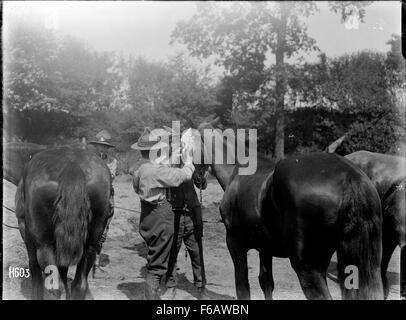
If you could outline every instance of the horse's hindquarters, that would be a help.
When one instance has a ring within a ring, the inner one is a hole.
[[[325,278],[325,274],[332,255],[337,249],[339,276],[344,299],[381,299],[383,294],[380,270],[382,222],[381,207],[378,193],[369,179],[360,171],[337,156],[325,154],[311,154],[281,161],[276,167],[274,175],[273,186],[275,190],[275,202],[280,212],[286,216],[285,230],[285,236],[292,265],[299,277],[305,296],[310,299],[330,299]],[[349,267],[354,267],[359,275],[359,290],[352,290],[345,286],[345,277]]]
[[[111,193],[111,179],[109,171],[104,162],[98,156],[83,150],[68,148],[56,148],[37,153],[28,164],[23,177],[23,206],[24,218],[19,220],[24,221],[25,231],[23,237],[26,243],[33,284],[33,296],[38,299],[42,297],[44,286],[42,272],[49,272],[48,267],[56,267],[55,277],[61,269],[64,276],[68,267],[77,264],[76,273],[72,289],[72,297],[83,299],[88,289],[87,276],[93,265],[96,251],[95,247],[104,230],[110,213],[109,206],[109,201]],[[93,180],[98,182],[91,190],[93,200],[91,205],[88,187]]]
[[[46,243],[50,245],[54,244],[53,225],[53,217],[54,203],[56,199],[57,191],[58,186],[56,182],[38,183],[34,180],[32,183],[28,182],[25,187],[25,218],[27,227],[27,231],[32,236],[36,243]]]

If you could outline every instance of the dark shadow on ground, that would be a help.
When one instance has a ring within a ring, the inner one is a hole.
[[[118,284],[117,288],[127,296],[129,300],[144,300],[144,290],[145,282],[126,282]]]
[[[134,251],[141,257],[146,259],[147,258],[148,248],[145,242],[143,241],[141,242],[133,244],[135,245],[123,247],[125,249]]]
[[[117,287],[120,291],[124,293],[130,300],[144,300],[144,291],[145,281],[140,282],[128,282],[120,283]],[[182,273],[177,275],[178,283],[177,289],[185,291],[197,299],[198,297],[198,291],[194,284],[186,278],[185,273]],[[217,293],[211,290],[206,290],[208,298],[211,300],[234,300],[235,298],[231,296]],[[140,278],[145,279],[147,271],[146,267],[144,265],[140,271]]]
[[[23,278],[21,282],[21,291],[23,295],[27,300],[31,300],[31,278]],[[48,293],[47,294],[47,290],[44,290],[44,300],[55,300],[55,297]],[[86,293],[85,300],[94,300],[94,296],[89,289]],[[62,283],[60,284],[63,295],[58,299],[65,300],[65,289]],[[73,279],[69,277],[68,280],[68,287],[71,288],[72,286]]]
[[[197,299],[199,298],[198,291],[197,287],[191,282],[189,281],[185,275],[185,273],[181,273],[177,275],[178,283],[177,288],[181,290],[184,290]],[[235,298],[231,296],[223,294],[218,293],[211,290],[206,289],[206,292],[209,300],[235,300]]]
[[[144,300],[144,289],[145,281],[141,282],[127,282],[119,284],[117,288],[125,294],[131,300]],[[194,284],[186,278],[185,273],[182,273],[177,275],[178,283],[177,289],[184,290],[194,297],[198,299],[198,291]],[[129,246],[123,248],[134,251],[141,257],[146,259],[148,251],[145,241],[142,241]],[[231,296],[217,293],[210,290],[206,290],[209,299],[226,300],[234,300],[235,298]],[[141,276],[139,278],[145,279],[147,270],[145,266],[143,266],[140,271]]]

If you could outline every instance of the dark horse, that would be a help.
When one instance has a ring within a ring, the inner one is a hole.
[[[29,259],[29,264],[32,280],[32,299],[42,299],[44,291],[44,280],[41,272],[49,272],[51,266],[57,271],[52,273],[53,284],[61,279],[64,285],[67,298],[84,299],[88,290],[87,276],[94,263],[96,253],[95,249],[103,232],[108,219],[113,214],[109,206],[109,201],[111,185],[111,178],[108,168],[102,159],[92,152],[85,150],[66,147],[48,149],[35,154],[25,167],[24,171],[16,192],[16,211],[20,232],[26,245]],[[67,283],[67,274],[69,266],[78,264],[71,292]],[[45,289],[59,297],[61,292],[58,287],[49,287],[45,285]]]
[[[374,184],[381,198],[383,213],[383,233],[382,237],[383,245],[381,271],[385,289],[385,296],[387,296],[389,291],[389,286],[387,285],[386,272],[392,255],[395,248],[399,245],[401,249],[401,297],[406,298],[406,167],[406,159],[402,157],[364,151],[358,151],[344,157],[350,160],[365,172]]]
[[[272,271],[272,257],[288,257],[299,279],[302,288],[307,299],[331,299],[326,280],[326,272],[333,253],[337,252],[340,287],[343,299],[383,299],[382,279],[380,274],[382,217],[379,195],[369,178],[349,161],[337,155],[324,153],[313,153],[282,160],[276,164],[263,156],[257,155],[257,171],[252,175],[238,175],[240,165],[208,163],[225,192],[220,207],[220,213],[226,228],[226,242],[234,264],[237,299],[250,299],[250,291],[248,279],[247,251],[254,248],[259,251],[260,261],[259,281],[266,299],[271,299],[274,286]],[[211,153],[211,159],[216,159],[213,153],[220,152],[226,160],[224,150],[228,147],[222,136],[213,139],[223,140],[224,146],[211,141],[215,148],[209,152],[205,147],[207,141],[203,141],[203,152]],[[358,288],[345,285],[347,276],[351,274],[356,269],[358,277]],[[213,129],[212,124],[206,123],[199,126],[199,130],[203,138],[202,129]],[[196,166],[196,170],[202,175],[207,168],[207,164]]]

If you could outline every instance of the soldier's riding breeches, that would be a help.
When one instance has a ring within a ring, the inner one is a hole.
[[[201,206],[196,206],[189,211],[179,210],[174,210],[175,214],[175,239],[173,245],[170,266],[170,271],[169,269],[168,280],[166,285],[168,288],[177,286],[176,267],[176,262],[183,240],[191,261],[194,281],[194,285],[199,288],[205,287],[206,282],[204,266],[202,242],[203,228],[202,224]]]
[[[170,204],[166,201],[158,205],[152,205],[145,201],[141,201],[141,212],[139,230],[140,234],[146,243],[148,248],[147,257],[147,271],[145,295],[146,299],[157,299],[161,279],[167,272],[170,253],[173,241],[174,231],[174,214]]]

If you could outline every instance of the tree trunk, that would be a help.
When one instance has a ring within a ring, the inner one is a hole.
[[[284,57],[286,42],[286,36],[287,20],[289,12],[289,3],[280,3],[281,12],[281,16],[280,23],[277,34],[277,48],[275,53],[276,59],[276,114],[275,137],[275,147],[274,158],[278,161],[284,158],[284,126],[285,128],[284,119],[284,98],[286,90],[286,72],[284,64]]]

